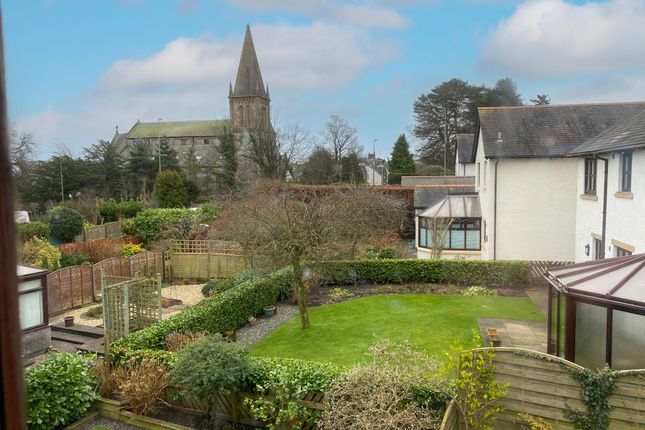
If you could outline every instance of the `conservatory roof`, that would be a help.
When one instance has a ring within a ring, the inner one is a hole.
[[[637,254],[635,255],[597,260],[565,266],[548,269],[544,276],[555,287],[566,293],[573,293],[578,295],[587,296],[614,302],[620,302],[645,308],[645,254]]]
[[[433,206],[420,213],[419,217],[436,218],[481,218],[481,211],[479,197],[477,194],[461,194],[459,195],[448,195],[442,200]]]

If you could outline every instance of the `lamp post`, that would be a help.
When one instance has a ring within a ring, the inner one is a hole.
[[[158,169],[160,174],[161,172],[161,155],[160,136],[160,121],[163,119],[159,118],[158,119],[158,163]]]

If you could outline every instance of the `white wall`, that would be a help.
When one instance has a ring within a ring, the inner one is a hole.
[[[480,164],[479,177],[476,181],[482,210],[482,259],[492,259],[507,260],[516,259],[562,261],[573,261],[575,246],[576,204],[576,185],[578,173],[578,160],[566,158],[548,159],[515,159],[485,160],[481,135],[477,150],[476,163]],[[495,165],[497,165],[497,236],[495,232]],[[495,236],[497,240],[496,257],[494,251],[494,240]]]
[[[602,154],[601,157],[608,159],[608,188],[606,230],[605,257],[615,257],[615,246],[612,241],[618,241],[634,247],[634,253],[645,253],[645,150],[633,151],[632,170],[631,198],[620,198],[625,194],[618,194],[620,185],[620,159],[619,154]],[[593,235],[600,236],[602,232],[602,203],[604,188],[604,161],[598,160],[597,164],[597,175],[596,192],[597,200],[591,200],[580,197],[584,192],[584,159],[580,158],[577,162],[577,197],[575,261],[586,261],[592,259],[594,255],[593,244]],[[585,255],[585,247],[588,243],[590,247],[590,256]]]

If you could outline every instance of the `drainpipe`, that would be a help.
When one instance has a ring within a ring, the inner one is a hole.
[[[608,182],[608,158],[598,157],[596,158],[604,162],[604,173],[603,196],[602,224],[601,243],[602,249],[600,257],[601,259],[605,259],[606,245],[606,231],[607,209],[607,204]]]
[[[494,218],[493,222],[494,226],[493,237],[493,260],[497,260],[497,201],[498,179],[498,158],[495,161],[495,172],[494,177],[495,181],[494,192]]]

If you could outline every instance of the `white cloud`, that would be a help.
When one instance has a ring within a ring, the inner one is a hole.
[[[645,67],[645,0],[610,0],[603,2],[593,2],[580,5],[562,0],[529,0],[518,6],[511,17],[501,22],[484,44],[481,60],[485,66],[524,76],[536,78],[561,77],[616,71],[628,71]]]
[[[115,62],[98,80],[94,89],[87,94],[74,96],[64,104],[28,118],[16,118],[17,128],[34,133],[44,157],[56,150],[56,144],[65,144],[76,152],[102,138],[111,138],[116,123],[123,132],[139,119],[143,121],[195,119],[221,118],[228,117],[228,82],[234,81],[241,47],[241,38],[217,39],[203,35],[197,38],[179,38],[169,43],[160,51],[142,59],[126,59]],[[298,26],[286,24],[253,26],[252,32],[264,79],[270,86],[273,98],[324,90],[333,91],[341,89],[368,69],[378,66],[399,56],[400,51],[397,46],[386,40],[376,40],[368,31],[329,22],[316,21],[309,25]]]

